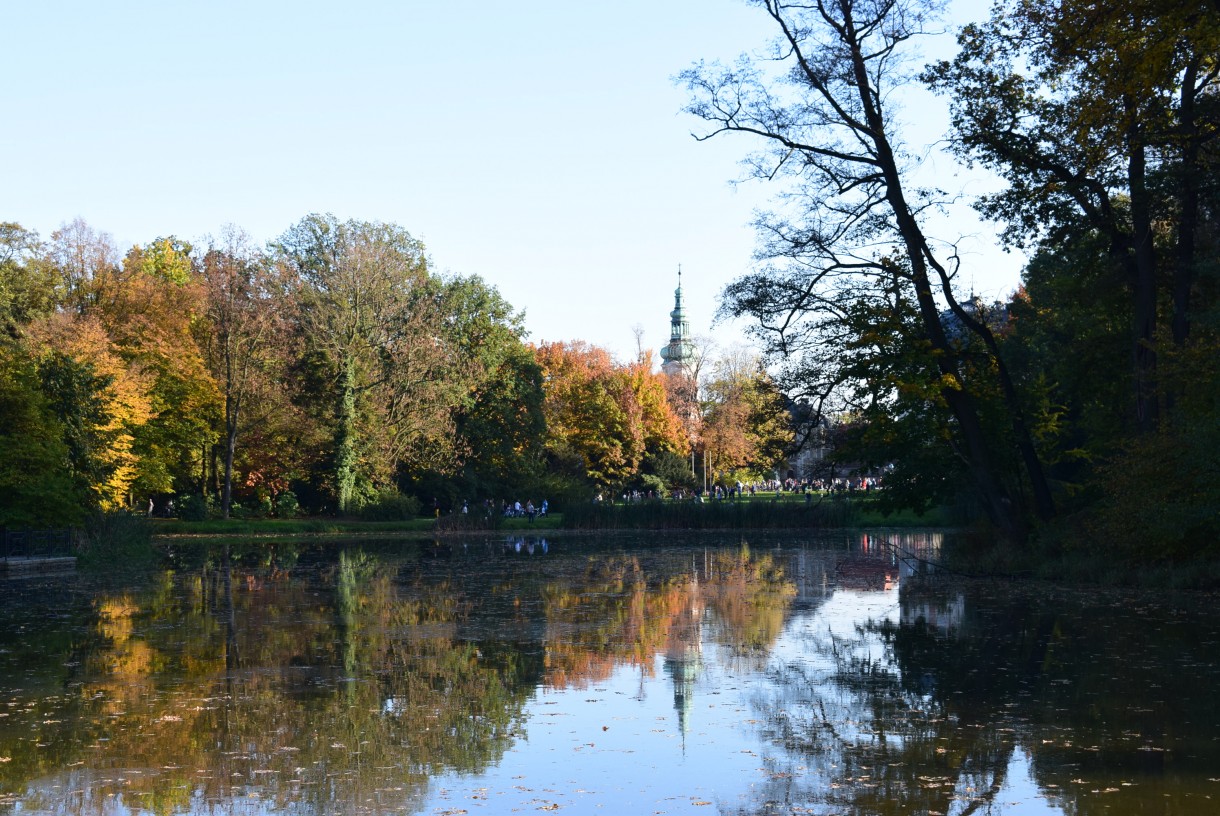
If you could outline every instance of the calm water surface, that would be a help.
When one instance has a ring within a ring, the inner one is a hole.
[[[0,813],[58,814],[605,813],[674,814],[1063,814],[1215,814],[1220,810],[1220,632],[1211,597],[1146,595],[920,576],[915,555],[934,555],[940,536],[875,532],[816,539],[786,536],[472,538],[457,542],[344,545],[292,542],[236,548],[228,570],[220,554],[178,546],[171,569],[140,580],[102,581],[79,575],[0,580]]]

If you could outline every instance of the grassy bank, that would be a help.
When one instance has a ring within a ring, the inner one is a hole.
[[[626,530],[799,529],[865,526],[938,527],[950,525],[945,513],[882,515],[868,498],[818,496],[806,502],[801,496],[785,496],[777,500],[769,496],[726,501],[650,501],[635,503],[588,503],[571,505],[563,512],[533,519],[455,514],[436,519],[427,517],[394,521],[369,521],[329,518],[273,519],[243,519],[192,521],[164,519],[150,520],[152,535],[158,539],[181,537],[227,538],[234,537],[265,538],[296,536],[369,536],[428,535],[482,531],[579,530]]]
[[[886,516],[877,511],[873,502],[864,497],[852,498],[843,495],[812,497],[807,501],[800,495],[777,498],[758,497],[736,500],[665,502],[657,501],[621,504],[596,503],[573,506],[566,509],[564,526],[570,529],[620,529],[689,530],[734,529],[815,529],[878,525],[891,526],[944,526],[944,519],[940,513],[921,515],[913,513]]]
[[[223,536],[279,537],[286,536],[350,534],[366,534],[408,532],[433,532],[435,525],[434,519],[425,518],[397,521],[382,521],[378,522],[321,518],[305,518],[301,519],[212,519],[201,521],[188,521],[173,519],[151,521],[154,537],[193,536]]]
[[[532,523],[527,519],[481,519],[470,516],[444,516],[439,519],[427,518],[393,521],[368,521],[328,518],[229,520],[213,519],[202,521],[187,521],[172,519],[150,521],[151,531],[154,539],[169,539],[183,537],[224,539],[233,537],[254,538],[272,538],[306,536],[351,537],[374,536],[409,536],[430,537],[440,533],[452,533],[468,531],[559,529],[562,525],[562,515],[553,514],[547,517],[535,519]]]

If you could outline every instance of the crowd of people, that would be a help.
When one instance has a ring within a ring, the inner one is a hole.
[[[749,497],[768,496],[779,498],[785,494],[809,495],[860,491],[867,492],[881,487],[881,478],[869,475],[828,479],[808,479],[800,480],[793,478],[784,480],[772,479],[745,483],[738,481],[730,485],[714,484],[705,491],[700,489],[677,488],[669,493],[668,498],[676,500],[730,500]],[[662,498],[654,491],[643,491],[635,490],[622,493],[618,499],[626,503],[635,503]],[[600,492],[595,498],[596,503],[606,500]]]
[[[861,491],[866,492],[881,487],[881,478],[870,475],[856,475],[829,479],[771,479],[745,483],[738,481],[730,485],[715,484],[705,491],[701,489],[677,488],[665,495],[653,490],[627,490],[616,497],[612,493],[608,498],[602,491],[596,494],[594,501],[600,503],[608,500],[612,502],[635,503],[665,499],[698,501],[764,497],[780,498],[786,494],[812,496],[818,494],[830,494]],[[504,501],[502,507],[495,500],[487,499],[482,504],[481,511],[487,518],[497,513],[506,518],[526,518],[530,521],[547,516],[550,509],[548,499],[543,499],[537,506],[530,498],[523,504],[520,500]],[[470,512],[469,503],[463,500],[460,512],[464,515]]]

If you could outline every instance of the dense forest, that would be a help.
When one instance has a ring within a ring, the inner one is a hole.
[[[790,437],[782,398],[755,358],[736,352],[708,362],[701,396],[688,377],[667,378],[654,370],[650,351],[624,363],[583,342],[527,344],[520,313],[478,277],[442,277],[432,271],[423,246],[398,226],[310,215],[263,248],[234,228],[197,246],[171,237],[152,240],[120,256],[110,237],[77,220],[42,238],[12,222],[0,225],[0,415],[0,523],[11,526],[76,522],[92,511],[176,512],[189,517],[321,513],[389,520],[507,501],[588,499],[603,491],[660,492],[694,485],[694,461],[724,475],[770,469],[783,457]]]
[[[682,74],[703,139],[726,138],[754,148],[745,164],[749,176],[776,188],[776,207],[759,215],[759,266],[725,291],[725,313],[750,318],[783,392],[835,421],[840,453],[872,467],[892,466],[882,498],[893,506],[926,506],[967,497],[1002,539],[1016,545],[1034,541],[1139,561],[1214,555],[1220,536],[1218,284],[1220,12],[1213,3],[1174,0],[998,2],[987,19],[966,26],[958,33],[956,57],[919,67],[922,36],[942,29],[935,4],[895,0],[841,0],[814,4],[753,0],[776,36],[731,65],[699,63]],[[932,235],[928,216],[962,193],[935,189],[956,182],[920,176],[921,148],[904,144],[902,100],[911,88],[931,89],[948,101],[951,122],[944,140],[965,164],[990,171],[1002,182],[997,191],[975,201],[978,211],[1001,227],[1001,241],[1030,255],[1021,289],[1006,302],[984,303],[970,296],[971,258],[958,252],[958,235]]]
[[[563,502],[630,490],[652,493],[789,471],[801,447],[818,446],[832,465],[884,476],[877,500],[888,509],[966,508],[1005,541],[1024,548],[1031,541],[1141,562],[1215,555],[1220,535],[1220,219],[1220,99],[1220,10],[1201,2],[1138,0],[1110,6],[1076,0],[999,3],[989,18],[961,29],[955,58],[919,67],[918,37],[934,25],[929,5],[908,0],[847,0],[815,5],[752,0],[774,24],[775,41],[730,66],[703,62],[682,73],[699,138],[730,138],[752,147],[747,172],[777,190],[775,208],[758,216],[758,264],[724,291],[723,313],[748,319],[761,354],[702,355],[689,378],[664,378],[646,350],[626,363],[584,342],[530,344],[519,312],[480,278],[438,275],[420,242],[399,226],[309,215],[262,247],[236,229],[192,243],[168,236],[120,252],[108,236],[77,220],[44,237],[11,222],[0,228],[0,523],[11,526],[82,520],[88,513],[177,505],[178,512],[202,515],[322,513],[391,518],[527,497]],[[992,171],[1004,185],[975,204],[1001,227],[1001,242],[1030,256],[1020,289],[1004,301],[982,302],[962,287],[972,271],[950,237],[929,234],[926,216],[954,196],[915,180],[920,153],[903,145],[902,89],[931,88],[950,103],[948,143],[964,163]]]

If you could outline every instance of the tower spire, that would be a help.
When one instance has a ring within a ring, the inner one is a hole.
[[[694,345],[690,337],[690,331],[682,301],[682,267],[678,264],[678,286],[675,292],[675,305],[671,314],[671,335],[669,344],[661,350],[662,370],[666,375],[688,374],[690,365],[694,357]]]

